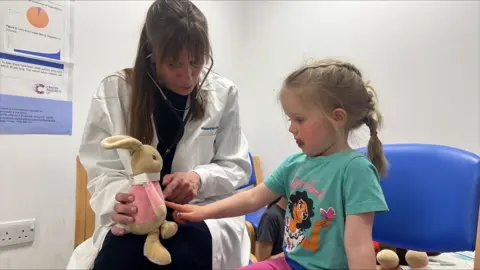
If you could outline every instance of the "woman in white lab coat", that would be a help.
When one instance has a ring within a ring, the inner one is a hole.
[[[93,236],[75,249],[67,269],[231,269],[248,264],[250,250],[244,217],[210,220],[201,223],[181,224],[176,235],[161,243],[171,252],[172,264],[158,267],[143,256],[144,236],[130,234],[113,225],[117,223],[124,224],[130,222],[136,201],[127,194],[129,183],[128,177],[131,172],[129,152],[122,150],[103,150],[100,145],[101,140],[112,135],[130,135],[157,148],[163,157],[164,163],[161,177],[166,199],[178,203],[206,204],[232,195],[236,188],[247,183],[251,172],[247,142],[240,126],[238,107],[238,90],[232,82],[210,71],[212,63],[207,23],[201,11],[189,1],[157,0],[150,7],[140,39],[134,67],[106,77],[93,97],[80,148],[80,159],[88,174],[88,190],[91,195],[90,204],[97,217],[96,229]]]

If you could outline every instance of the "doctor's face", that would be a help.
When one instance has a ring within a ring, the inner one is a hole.
[[[158,72],[157,76],[161,78],[161,82],[168,88],[176,93],[184,96],[188,95],[193,91],[199,80],[199,76],[202,69],[204,65],[204,59],[194,59],[192,54],[189,54],[187,50],[183,50],[180,55],[178,61],[170,60],[165,61],[161,66],[157,68]]]

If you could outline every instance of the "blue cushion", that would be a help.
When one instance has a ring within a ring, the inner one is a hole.
[[[249,181],[246,185],[240,186],[242,187],[237,188],[237,190],[242,189],[247,187],[252,186],[252,187],[256,185],[256,174],[253,161],[253,158],[250,152],[249,153],[249,157],[252,169],[252,172]]]
[[[257,230],[261,217],[264,212],[266,208],[264,207],[252,213],[250,213],[245,216],[247,222],[248,221],[251,223],[255,230]]]
[[[424,144],[393,144],[384,146],[384,151],[390,165],[388,175],[381,183],[390,211],[386,213],[376,215],[373,230],[373,236],[376,241],[401,248],[435,252],[450,252],[468,250],[475,251],[475,244],[480,197],[480,156],[460,149],[445,146]],[[359,149],[365,154],[365,148]]]

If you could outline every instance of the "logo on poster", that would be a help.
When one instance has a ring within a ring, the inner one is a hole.
[[[41,83],[37,83],[39,84],[35,84],[33,87],[34,92],[41,95],[46,94],[56,93],[60,93],[62,91],[57,87],[55,86],[45,85]]]

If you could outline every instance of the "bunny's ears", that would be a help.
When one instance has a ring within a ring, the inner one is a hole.
[[[140,150],[143,146],[143,144],[138,140],[132,137],[123,135],[116,135],[118,136],[113,136],[106,138],[101,142],[101,146],[105,149],[114,149],[118,148],[131,150],[132,151],[136,151]]]

